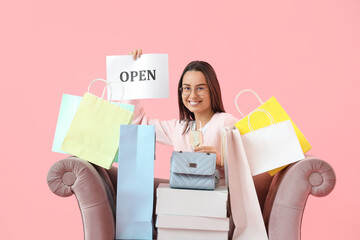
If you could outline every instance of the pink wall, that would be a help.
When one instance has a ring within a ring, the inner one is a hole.
[[[292,0],[262,1],[223,1],[219,4],[212,4],[207,1],[135,1],[127,3],[120,1],[22,1],[2,4],[0,12],[1,38],[0,50],[2,84],[1,107],[3,113],[0,126],[1,132],[0,188],[1,192],[0,239],[83,239],[80,214],[74,197],[60,198],[51,193],[46,182],[47,172],[51,165],[65,156],[50,152],[62,93],[82,95],[91,79],[105,77],[105,55],[125,54],[137,47],[142,47],[146,53],[169,53],[170,85],[171,92],[169,100],[149,100],[145,102],[148,115],[162,119],[177,118],[176,85],[182,69],[190,60],[199,59],[209,61],[217,71],[220,79],[227,111],[239,117],[233,102],[238,91],[245,88],[253,88],[265,99],[275,95],[314,147],[310,153],[324,159],[334,167],[337,175],[337,184],[335,190],[325,198],[310,197],[305,211],[302,232],[303,239],[359,239],[359,187],[355,183],[360,180],[358,155],[360,129],[357,123],[359,119],[359,105],[358,98],[360,74],[360,2],[355,0],[300,1]],[[156,177],[168,177],[170,147],[157,146]],[[246,102],[243,107],[247,111],[256,106]]]

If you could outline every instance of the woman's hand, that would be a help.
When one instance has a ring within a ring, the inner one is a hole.
[[[216,155],[216,165],[222,167],[223,167],[221,163],[221,155],[219,154],[214,146],[202,146],[198,147],[195,147],[194,150],[196,152],[211,153],[215,153]]]
[[[128,54],[131,55],[132,55],[134,60],[136,60],[136,59],[141,57],[142,53],[142,49],[136,49],[134,50]]]

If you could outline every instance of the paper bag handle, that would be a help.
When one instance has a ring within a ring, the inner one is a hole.
[[[275,124],[275,122],[272,115],[267,111],[264,109],[256,109],[250,113],[248,117],[248,124],[250,131],[253,131],[253,128],[250,122],[250,118],[253,113],[258,112],[262,112],[266,114],[269,118],[271,122],[271,125]]]
[[[106,84],[103,90],[101,97],[101,99],[103,99],[105,92],[105,90],[108,86],[110,94],[109,102],[111,102],[112,96],[112,91],[111,84],[113,83],[117,83],[121,85],[122,87],[122,92],[120,100],[121,99],[122,99],[124,95],[125,88],[123,84],[119,82],[115,81],[107,81],[103,79],[95,79],[93,80],[92,80],[88,87],[88,88],[87,92],[90,93],[90,89],[92,84],[97,81],[101,81],[106,83]],[[120,105],[120,101],[119,100],[118,105]]]
[[[238,111],[243,117],[245,116],[241,111],[239,108],[237,103],[238,99],[240,96],[241,95],[245,92],[250,92],[254,94],[257,99],[258,99],[261,104],[263,104],[263,102],[256,92],[254,90],[250,89],[245,89],[241,91],[240,91],[235,98],[235,105]]]
[[[108,83],[106,80],[102,79],[95,79],[91,81],[88,87],[88,88],[87,92],[90,93],[90,89],[93,83],[97,81],[100,81],[105,82],[106,85],[105,86],[102,93],[101,99],[103,99],[106,87],[107,87]],[[112,92],[111,91],[111,86],[110,89],[110,97]]]
[[[110,86],[110,90],[111,90],[111,86],[110,85],[114,83],[119,84],[121,85],[122,89],[121,96],[119,100],[119,105],[120,103],[120,102],[123,98],[124,97],[125,87],[121,82],[117,81],[109,81],[107,85],[109,88]],[[112,100],[112,95],[110,94],[109,102],[110,101]],[[109,92],[111,93],[111,91]]]

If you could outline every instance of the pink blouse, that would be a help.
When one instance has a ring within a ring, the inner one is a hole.
[[[180,121],[178,119],[174,119],[165,121],[161,121],[157,119],[150,119],[146,116],[143,108],[139,100],[131,100],[126,102],[135,106],[135,109],[133,119],[133,124],[140,125],[155,125],[156,140],[157,142],[168,145],[172,145],[174,147],[174,151],[192,151],[191,145],[189,143],[189,137],[190,131],[183,134],[184,129],[186,125],[185,121],[178,122]],[[211,119],[207,124],[207,129],[203,135],[204,139],[203,146],[214,146],[219,154],[221,153],[221,132],[224,127],[232,127],[239,120],[232,115],[228,113],[215,113]]]

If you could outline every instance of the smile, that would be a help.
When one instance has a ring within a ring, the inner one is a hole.
[[[189,104],[192,106],[198,105],[198,104],[202,102],[200,101],[195,101],[197,102],[193,101],[189,101]]]

